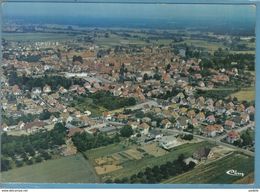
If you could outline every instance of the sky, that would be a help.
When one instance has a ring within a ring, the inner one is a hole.
[[[143,18],[147,19],[152,18],[162,19],[191,18],[195,18],[202,19],[215,17],[220,18],[228,18],[253,19],[255,16],[255,7],[250,5],[196,5],[178,4],[176,5],[162,4],[96,4],[58,3],[3,3],[3,16],[47,16],[45,15],[51,16],[64,17],[68,16],[79,17],[87,17],[112,18],[122,17],[127,18]]]

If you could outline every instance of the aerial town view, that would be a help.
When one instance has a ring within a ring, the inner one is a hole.
[[[1,183],[64,183],[171,184],[254,184],[255,118],[255,7],[248,5],[207,5],[115,4],[93,3],[88,4],[48,3],[5,3],[3,7],[2,30],[1,97]]]

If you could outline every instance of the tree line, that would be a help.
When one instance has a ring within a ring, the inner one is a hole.
[[[196,164],[192,161],[187,164],[184,161],[185,156],[182,153],[176,160],[172,161],[168,161],[167,163],[160,165],[161,166],[156,165],[152,167],[147,167],[146,169],[139,172],[129,177],[125,177],[121,179],[118,178],[113,180],[109,179],[104,182],[109,183],[148,183],[153,184],[162,182],[162,181],[178,175],[188,171],[194,168]]]

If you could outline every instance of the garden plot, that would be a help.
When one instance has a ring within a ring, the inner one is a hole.
[[[152,144],[148,144],[144,145],[141,149],[142,149],[147,153],[150,155],[154,156],[155,157],[163,156],[164,155],[168,153],[167,151],[157,146],[157,143],[150,143]]]

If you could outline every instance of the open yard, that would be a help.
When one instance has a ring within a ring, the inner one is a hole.
[[[7,172],[2,172],[2,182],[18,182],[41,183],[95,183],[99,182],[99,179],[95,173],[94,169],[92,167],[89,163],[81,154],[78,154],[74,156],[65,157],[53,160],[51,160],[29,166],[14,169]]]
[[[245,177],[249,174],[253,174],[251,173],[254,172],[254,159],[251,157],[236,153],[231,154],[211,163],[207,164],[208,165],[202,164],[201,164],[196,167],[192,170],[183,174],[167,180],[163,183],[175,183],[182,184],[180,183],[197,184],[201,184],[205,183],[210,184],[230,184],[240,180],[240,183],[244,183],[248,183],[248,180],[246,179],[243,181],[241,176],[232,176],[227,174],[226,172],[231,169],[236,170],[240,173],[244,173]],[[252,182],[252,178],[251,176],[251,180]]]

